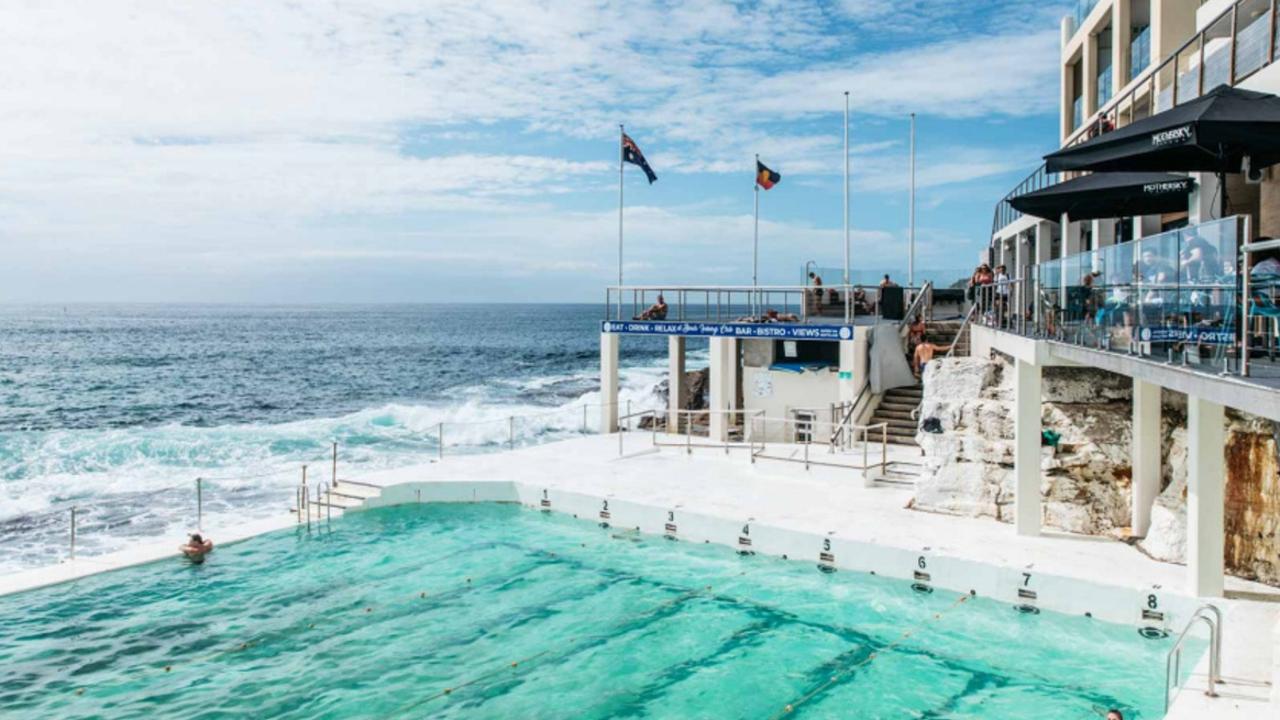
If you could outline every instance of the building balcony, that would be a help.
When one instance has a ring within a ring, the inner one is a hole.
[[[1208,24],[1179,48],[1153,67],[1150,62],[1150,27],[1133,37],[1130,81],[1105,103],[1099,103],[1100,110],[1088,119],[1083,117],[1082,97],[1076,97],[1072,104],[1072,130],[1062,147],[1081,143],[1112,127],[1118,128],[1197,97],[1221,84],[1237,85],[1276,61],[1280,44],[1277,5],[1270,0],[1239,0]],[[1007,205],[1009,199],[1044,186],[1029,181],[1044,170],[1039,169],[1008,193],[995,207],[992,235],[1022,216]],[[1099,100],[1103,94],[1099,79]],[[1108,68],[1108,81],[1114,80]],[[1082,0],[1081,5],[1094,5]]]
[[[1002,286],[986,286],[977,290],[971,322],[1005,332],[1173,366],[1216,377],[1227,376],[1280,391],[1280,274],[1255,272],[1247,275],[1240,269],[1252,264],[1240,249],[1250,237],[1249,217],[1234,216],[1038,264],[1032,268],[1032,275]]]

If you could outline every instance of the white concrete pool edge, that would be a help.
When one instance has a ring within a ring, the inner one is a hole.
[[[71,582],[103,573],[166,560],[182,561],[177,548],[185,538],[175,537],[162,540],[147,540],[122,550],[96,555],[83,555],[44,566],[27,569],[0,576],[0,597]],[[274,531],[297,526],[297,516],[292,513],[283,513],[266,518],[244,523],[211,525],[203,534],[215,541],[215,550]],[[335,518],[340,516],[340,512],[334,511]]]

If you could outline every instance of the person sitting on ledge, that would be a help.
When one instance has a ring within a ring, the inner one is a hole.
[[[641,314],[632,319],[639,320],[665,320],[668,311],[668,307],[661,292],[657,297],[656,302]]]
[[[190,535],[187,543],[179,547],[180,552],[193,562],[198,563],[203,562],[205,556],[213,550],[213,541],[203,538],[198,532]]]
[[[799,317],[792,313],[780,313],[774,309],[768,309],[761,321],[768,323],[783,322],[799,322]]]
[[[855,314],[868,315],[874,313],[875,302],[869,299],[864,289],[860,285],[854,289],[852,297],[854,306]]]

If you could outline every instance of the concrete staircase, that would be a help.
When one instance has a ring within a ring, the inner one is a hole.
[[[381,487],[350,480],[340,480],[337,487],[328,491],[323,491],[319,500],[315,499],[315,487],[308,487],[309,493],[307,508],[313,520],[319,520],[329,513],[338,514],[346,510],[362,506],[366,500],[381,495]],[[291,512],[302,517],[294,503]]]
[[[915,436],[918,422],[911,414],[920,406],[922,395],[922,386],[917,385],[889,389],[882,397],[874,412],[869,424],[888,423],[888,442],[892,444],[916,446]],[[879,432],[872,432],[871,439],[879,440]]]
[[[888,427],[888,442],[896,445],[917,446],[915,438],[919,419],[913,416],[921,404],[923,388],[919,383],[915,385],[890,389],[883,395],[868,424],[886,423]],[[926,341],[945,346],[955,344],[953,356],[967,356],[969,352],[969,334],[967,328],[961,333],[962,324],[960,320],[930,322],[926,324]]]

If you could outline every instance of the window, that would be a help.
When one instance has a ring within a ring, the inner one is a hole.
[[[835,367],[839,365],[839,343],[824,341],[776,340],[775,344],[774,353],[775,366],[826,366]]]

